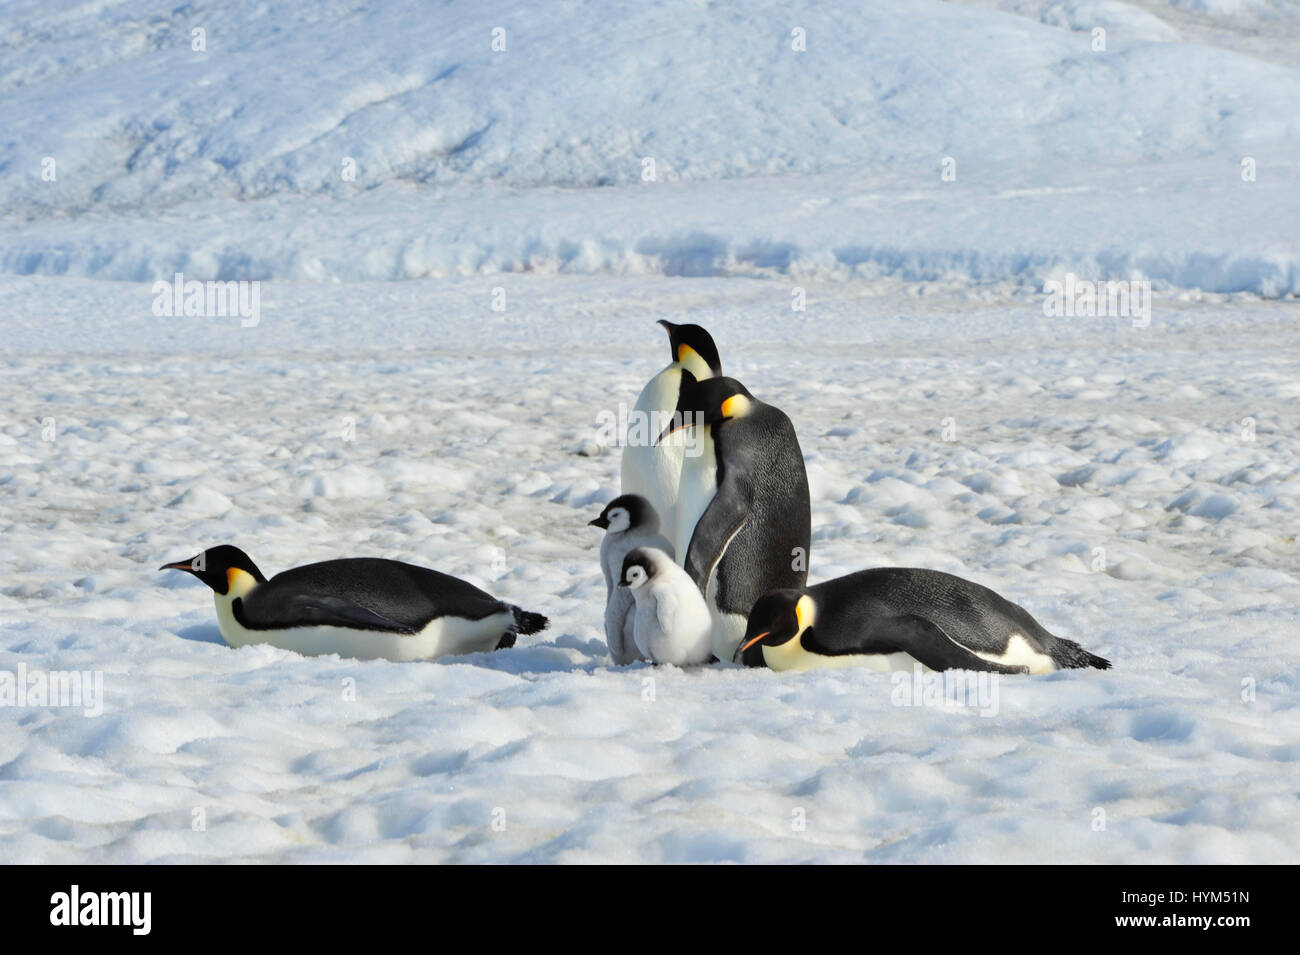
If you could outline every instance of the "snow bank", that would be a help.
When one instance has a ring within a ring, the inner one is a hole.
[[[1036,18],[947,3],[883,2],[859,8],[756,3],[731,12],[690,4],[582,3],[536,10],[480,3],[391,3],[374,10],[335,0],[302,11],[297,4],[237,2],[212,11],[154,13],[145,2],[81,12],[13,4],[0,87],[0,203],[0,271],[143,281],[183,271],[194,278],[391,279],[520,271],[689,275],[784,273],[825,278],[877,276],[1034,284],[1061,270],[1097,278],[1148,278],[1160,285],[1279,295],[1300,291],[1296,149],[1300,139],[1300,70],[1224,49],[1182,42],[1125,3],[1050,5]],[[1087,24],[1110,25],[1106,51],[1093,52]],[[1258,179],[1243,183],[1241,161],[1253,159]],[[57,179],[41,178],[50,159]]]

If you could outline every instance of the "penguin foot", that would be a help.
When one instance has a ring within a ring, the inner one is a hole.
[[[520,633],[531,635],[546,629],[549,625],[549,620],[543,615],[525,611],[518,607],[512,605],[510,608],[516,622],[515,630]]]

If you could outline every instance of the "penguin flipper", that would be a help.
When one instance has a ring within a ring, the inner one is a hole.
[[[733,481],[720,487],[694,528],[683,567],[703,593],[719,559],[730,541],[734,538],[749,517],[752,503],[752,490],[748,485]]]
[[[679,602],[676,595],[668,588],[664,588],[658,593],[655,605],[655,611],[660,630],[665,636],[671,636],[677,632],[677,615],[679,607]]]
[[[416,632],[413,628],[370,610],[346,598],[321,595],[299,595],[283,599],[268,613],[260,613],[258,608],[250,610],[242,599],[235,600],[232,609],[237,621],[247,629],[256,630],[285,629],[306,626],[331,626],[354,629],[410,634]]]
[[[763,654],[761,645],[756,645],[742,651],[740,663],[744,666],[750,668],[763,668],[767,667],[766,659]]]
[[[891,618],[881,623],[876,634],[932,670],[962,669],[1010,674],[1028,673],[1028,667],[1003,665],[984,659],[955,641],[936,623],[920,615],[910,614]]]

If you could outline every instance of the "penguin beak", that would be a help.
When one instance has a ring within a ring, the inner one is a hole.
[[[609,526],[609,522],[607,518],[602,515],[588,522],[588,526],[594,526],[603,529],[608,529]]]
[[[766,631],[756,636],[747,642],[740,648],[740,652],[743,652],[769,635],[771,631]]]
[[[674,417],[674,423],[665,428],[657,438],[654,443],[658,445],[664,440],[673,434],[684,429],[692,424],[684,414],[680,419]]]
[[[165,564],[160,567],[158,571],[169,570],[180,570],[192,573],[194,572],[193,563],[193,558],[183,561]]]
[[[666,320],[657,320],[656,324],[660,325],[664,330],[670,334],[677,326],[673,323]]]

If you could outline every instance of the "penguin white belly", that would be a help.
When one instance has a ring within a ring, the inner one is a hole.
[[[811,653],[804,648],[800,637],[796,637],[777,647],[764,645],[762,648],[765,662],[770,669],[781,671],[802,671],[821,668],[839,669],[857,667],[880,672],[892,672],[898,670],[909,670],[921,664],[907,653],[826,655]]]
[[[685,435],[679,432],[670,436],[657,446],[654,441],[668,424],[676,408],[681,380],[681,367],[673,363],[664,369],[647,384],[637,399],[624,441],[621,469],[621,494],[640,494],[649,500],[660,517],[662,527],[670,534],[677,521],[676,504],[683,463]]]
[[[272,630],[249,630],[235,620],[230,601],[218,598],[216,602],[219,628],[223,638],[232,648],[264,643],[308,656],[333,654],[362,660],[385,659],[400,662],[431,660],[441,656],[490,651],[495,649],[502,636],[514,623],[513,614],[507,611],[477,620],[447,616],[435,619],[417,633],[405,634],[330,626],[309,626]]]
[[[973,651],[981,659],[1008,666],[1026,666],[1030,674],[1042,674],[1055,672],[1058,668],[1050,656],[1037,650],[1019,632],[1008,637],[1007,648],[1001,654]]]
[[[691,541],[696,526],[717,493],[717,468],[714,442],[708,427],[697,428],[698,456],[685,456],[681,466],[679,488],[676,504],[677,515],[673,541],[678,565],[685,566]]]
[[[694,607],[674,598],[658,589],[637,600],[635,614],[635,643],[643,658],[659,663],[687,666],[707,662],[710,652],[710,619],[696,591],[694,595]],[[664,619],[658,606],[659,600],[670,599],[674,608],[670,616],[672,632],[662,630]],[[683,575],[683,583],[694,591],[693,584]]]
[[[747,625],[747,619],[744,615],[728,613],[720,609],[716,602],[717,585],[715,572],[710,578],[707,588],[706,600],[711,618],[711,643],[713,655],[721,661],[733,661],[733,657],[744,636]]]

